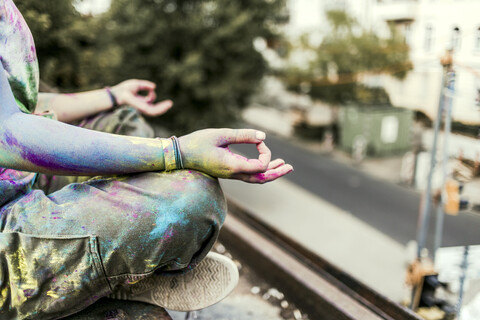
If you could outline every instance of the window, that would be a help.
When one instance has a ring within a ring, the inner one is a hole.
[[[431,51],[433,46],[434,38],[434,30],[432,26],[431,25],[427,25],[426,27],[425,36],[425,45],[424,43],[425,51],[427,52]]]
[[[461,42],[461,32],[459,28],[457,27],[455,27],[452,32],[451,45],[451,49],[455,51],[459,51],[460,50]]]
[[[480,51],[480,27],[478,27],[476,31],[475,38],[475,43],[474,47],[475,51]]]
[[[480,107],[480,88],[477,87],[476,90],[476,100],[475,100],[477,108],[478,107]]]
[[[474,89],[475,101],[475,105],[476,107],[480,107],[480,78],[477,77],[475,80]]]
[[[412,35],[411,25],[410,23],[406,23],[404,29],[404,31],[405,43],[409,45],[411,44],[411,33]]]

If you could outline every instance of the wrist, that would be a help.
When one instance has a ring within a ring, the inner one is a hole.
[[[164,163],[164,167],[165,171],[170,171],[184,169],[185,167],[183,162],[182,155],[179,142],[177,136],[173,136],[167,139],[160,139],[162,144]]]
[[[180,147],[180,152],[182,157],[184,168],[189,169],[196,169],[198,170],[197,166],[194,165],[194,160],[193,162],[194,157],[192,154],[189,140],[186,136],[182,136],[178,138],[178,139]]]
[[[110,100],[110,103],[111,109],[115,109],[119,107],[120,105],[118,98],[118,93],[115,92],[113,88],[107,86],[106,88],[105,86],[105,90]]]

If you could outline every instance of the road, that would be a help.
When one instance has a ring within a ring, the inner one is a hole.
[[[313,152],[291,141],[268,134],[267,144],[273,152],[274,158],[282,158],[294,166],[295,171],[286,177],[292,182],[299,185],[338,207],[351,213],[357,217],[400,243],[405,244],[409,241],[416,239],[416,235],[420,198],[420,193],[412,189],[374,178],[352,166],[335,161],[332,157]],[[445,221],[442,246],[452,246],[480,244],[480,215],[464,213],[457,216],[446,216]],[[255,157],[256,149],[251,146],[241,145],[232,149],[242,152],[251,157]],[[427,247],[432,248],[435,213],[432,213],[429,236],[427,240]]]

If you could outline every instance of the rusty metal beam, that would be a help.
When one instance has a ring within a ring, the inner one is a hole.
[[[229,249],[239,254],[255,270],[268,281],[282,289],[288,298],[308,313],[312,319],[369,319],[422,320],[419,316],[407,308],[403,307],[380,294],[279,232],[260,221],[239,205],[229,200],[229,216],[220,235],[221,239]]]

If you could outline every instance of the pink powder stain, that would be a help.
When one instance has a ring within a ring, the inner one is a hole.
[[[168,240],[169,239],[174,235],[174,231],[171,229],[169,229],[164,235],[162,241]]]

